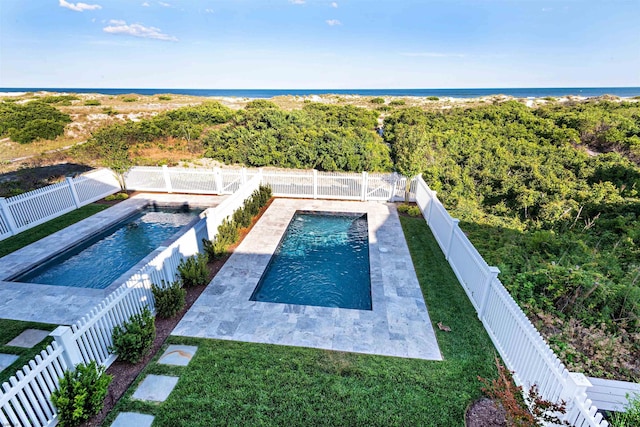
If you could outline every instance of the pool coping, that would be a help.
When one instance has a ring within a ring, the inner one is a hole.
[[[359,202],[277,198],[271,205],[175,328],[171,335],[297,346],[391,356],[432,360],[443,360],[439,348],[394,204],[378,202]],[[293,215],[297,210],[367,213],[368,221],[372,303],[374,310],[360,310],[253,301],[249,299],[269,262]]]
[[[228,196],[208,196],[184,194],[140,193],[130,198],[80,221],[12,253],[0,258],[0,311],[2,318],[17,320],[32,321],[54,324],[71,324],[85,315],[128,278],[132,271],[140,268],[162,250],[165,244],[179,238],[178,233],[169,239],[104,289],[81,288],[19,282],[7,280],[34,267],[53,256],[72,247],[112,226],[154,202],[162,206],[179,206],[185,203],[202,208],[215,207]]]

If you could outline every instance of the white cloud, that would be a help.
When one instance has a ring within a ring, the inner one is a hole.
[[[338,3],[336,2],[332,2],[331,5],[331,7],[336,8],[338,8]]]
[[[59,0],[59,6],[65,8],[78,12],[82,12],[86,10],[93,10],[102,9],[102,6],[97,4],[92,4],[92,5],[80,2],[76,3],[70,3],[64,0]]]
[[[127,24],[126,21],[120,20],[110,20],[109,25],[103,28],[103,31],[112,34],[121,34],[144,38],[148,38],[166,41],[178,41],[176,37],[162,33],[160,29],[155,27],[147,27],[141,24]]]
[[[205,13],[214,13],[214,10],[212,9],[205,9]]]
[[[403,52],[399,55],[410,57],[427,57],[436,58],[453,57],[457,57],[461,58],[466,56],[465,54],[457,53],[435,52]]]
[[[305,4],[305,0],[289,0],[291,4],[302,5],[300,4]]]
[[[142,3],[142,6],[145,7],[149,7],[150,5],[149,3],[145,1],[145,2]]]
[[[159,2],[159,6],[160,5],[164,7],[171,7],[171,4],[164,2]]]
[[[548,12],[553,10],[553,8],[551,7],[543,7],[542,10],[542,12]]]
[[[330,26],[337,26],[342,25],[340,21],[336,19],[332,19],[324,21]]]

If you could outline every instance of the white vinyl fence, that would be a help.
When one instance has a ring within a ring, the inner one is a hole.
[[[419,176],[416,191],[416,200],[437,241],[473,305],[508,369],[515,372],[513,379],[527,391],[532,385],[537,385],[542,398],[553,401],[566,400],[568,408],[564,418],[574,426],[604,427],[608,425],[586,394],[591,384],[583,374],[570,373],[559,360],[501,283],[497,277],[499,270],[488,265],[458,226],[458,220],[452,218],[423,179]]]
[[[624,411],[628,401],[627,396],[640,399],[640,384],[627,382],[589,377],[589,381],[593,384],[587,391],[588,396],[598,408],[613,411]]]
[[[68,178],[64,181],[6,199],[0,197],[0,240],[11,236],[38,225],[119,191],[120,187],[114,173],[107,169],[100,169],[75,178]]]
[[[8,383],[4,383],[0,392],[0,426],[54,426],[57,422],[56,411],[50,401],[50,397],[65,369],[71,368],[78,364],[94,361],[107,367],[117,358],[109,349],[112,344],[112,332],[114,327],[121,324],[147,307],[151,310],[155,310],[151,284],[159,285],[172,283],[178,277],[177,268],[180,261],[201,251],[203,238],[214,238],[217,231],[217,224],[243,204],[245,199],[259,186],[261,176],[257,174],[216,208],[207,209],[196,224],[169,246],[156,249],[157,255],[84,317],[70,327],[60,326],[50,334],[56,339],[47,349],[17,372]]]
[[[324,172],[313,170],[306,170],[244,169],[218,168],[208,169],[170,168],[165,167],[133,167],[125,176],[126,187],[130,190],[145,191],[208,194],[232,194],[256,175],[262,175],[261,183],[270,186],[274,196],[281,197],[320,198],[324,199],[397,201],[404,200],[407,178],[397,174]],[[409,200],[415,200],[415,180],[412,180]]]

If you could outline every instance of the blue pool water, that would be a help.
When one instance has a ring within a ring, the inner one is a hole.
[[[129,218],[113,227],[81,244],[51,259],[45,263],[13,279],[18,282],[102,289],[106,287],[150,253],[194,218],[200,211],[149,208]]]
[[[305,305],[371,310],[370,274],[367,219],[366,214],[322,214],[297,212],[291,221],[279,245],[250,300],[258,301]]]

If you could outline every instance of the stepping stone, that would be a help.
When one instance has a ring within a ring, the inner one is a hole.
[[[19,358],[19,356],[11,354],[0,353],[0,371],[4,370],[6,368],[12,364],[13,362]]]
[[[171,365],[180,366],[187,366],[190,361],[194,355],[198,347],[197,346],[177,345],[170,345],[163,354],[158,361],[159,364]]]
[[[151,415],[137,413],[133,412],[123,412],[118,414],[118,415],[114,421],[111,425],[111,427],[150,427],[155,417]]]
[[[160,402],[165,401],[177,383],[179,378],[171,376],[148,375],[137,388],[132,397],[135,399],[147,401]]]
[[[31,348],[38,344],[50,334],[50,331],[41,330],[35,329],[27,329],[5,345],[10,346],[26,348]]]

